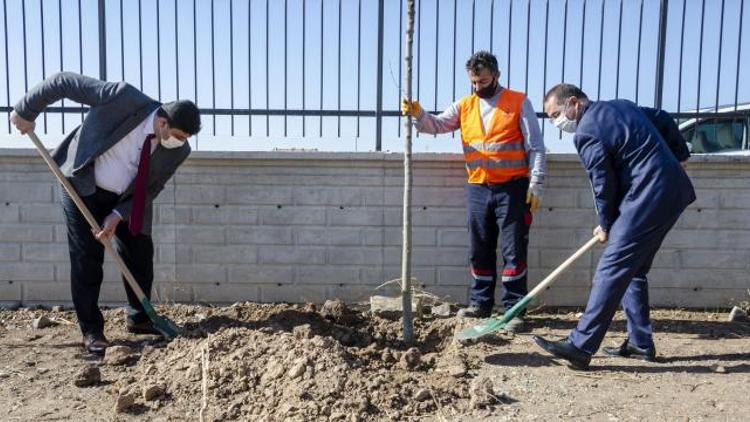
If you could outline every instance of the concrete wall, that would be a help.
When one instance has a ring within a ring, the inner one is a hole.
[[[378,284],[400,276],[401,239],[402,159],[400,155],[368,153],[227,153],[196,152],[158,198],[154,235],[156,284],[160,301],[320,301],[337,296],[351,301],[365,299]],[[699,196],[667,238],[650,274],[652,304],[663,306],[714,307],[748,299],[750,256],[750,170],[748,157],[695,157],[689,169]],[[58,188],[35,150],[0,150],[0,303],[70,302],[69,269],[65,227],[62,222]],[[422,154],[415,156],[413,211],[414,276],[431,292],[465,302],[467,290],[467,242],[463,186],[465,179],[462,158],[456,155]],[[589,238],[596,221],[588,181],[575,155],[551,155],[543,207],[534,217],[529,254],[530,282],[539,281]],[[544,295],[540,302],[550,305],[584,305],[600,249],[585,256]],[[116,268],[109,262],[101,295],[102,302],[122,302],[125,296]]]

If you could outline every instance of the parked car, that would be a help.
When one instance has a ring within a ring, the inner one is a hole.
[[[748,144],[748,129],[750,117],[750,103],[745,103],[737,106],[737,111],[741,114],[730,117],[709,117],[713,109],[700,110],[707,113],[707,118],[693,118],[679,124],[680,131],[687,142],[691,153],[750,154],[750,148]],[[726,107],[718,108],[719,113],[735,112],[734,105]]]

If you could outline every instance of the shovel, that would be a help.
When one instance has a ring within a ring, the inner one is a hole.
[[[512,319],[522,312],[534,298],[556,280],[558,276],[562,273],[574,262],[582,255],[590,250],[598,241],[597,237],[594,237],[584,245],[558,267],[531,291],[510,309],[503,314],[502,318],[490,318],[482,321],[457,333],[455,338],[459,341],[463,341],[478,338],[498,330],[504,326]]]
[[[146,313],[152,321],[154,327],[168,340],[175,338],[181,331],[180,327],[167,318],[158,315],[150,302],[140,287],[109,239],[103,239],[101,242],[107,251],[111,253],[116,263],[131,289],[133,290]],[[27,133],[45,162],[71,198],[92,228],[98,233],[101,229],[99,225],[77,193],[74,188],[63,174],[40,140],[34,132]]]

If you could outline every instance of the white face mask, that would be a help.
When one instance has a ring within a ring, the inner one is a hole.
[[[168,139],[164,140],[164,139],[160,140],[161,145],[165,148],[168,149],[172,149],[181,147],[185,142],[171,135]]]
[[[567,101],[563,110],[553,122],[556,127],[561,130],[565,132],[571,133],[575,133],[577,128],[577,121],[575,120],[568,119],[566,113],[568,106]]]

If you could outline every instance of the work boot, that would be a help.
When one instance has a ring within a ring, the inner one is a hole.
[[[567,360],[572,368],[582,370],[588,369],[591,358],[591,355],[579,349],[568,339],[557,341],[549,341],[539,336],[534,336],[533,338],[537,345],[538,345],[551,354],[559,358]]]
[[[101,333],[90,333],[88,334],[84,334],[83,339],[83,344],[85,349],[90,353],[98,355],[104,355],[107,347],[109,346],[109,343],[105,336]]]
[[[516,316],[506,323],[503,328],[504,328],[506,332],[516,334],[514,333],[519,333],[525,331],[526,327],[525,320],[520,316]]]
[[[469,307],[461,309],[457,312],[457,318],[489,318],[491,315],[491,308],[487,307],[482,307],[475,305],[470,305]]]
[[[656,356],[655,347],[645,348],[640,348],[629,343],[629,339],[627,337],[620,347],[606,347],[602,348],[603,353],[610,356],[630,358],[653,362],[656,360]]]
[[[152,321],[148,320],[140,323],[133,322],[129,318],[126,323],[126,328],[128,332],[133,334],[154,335],[162,335],[162,333],[154,327]]]

